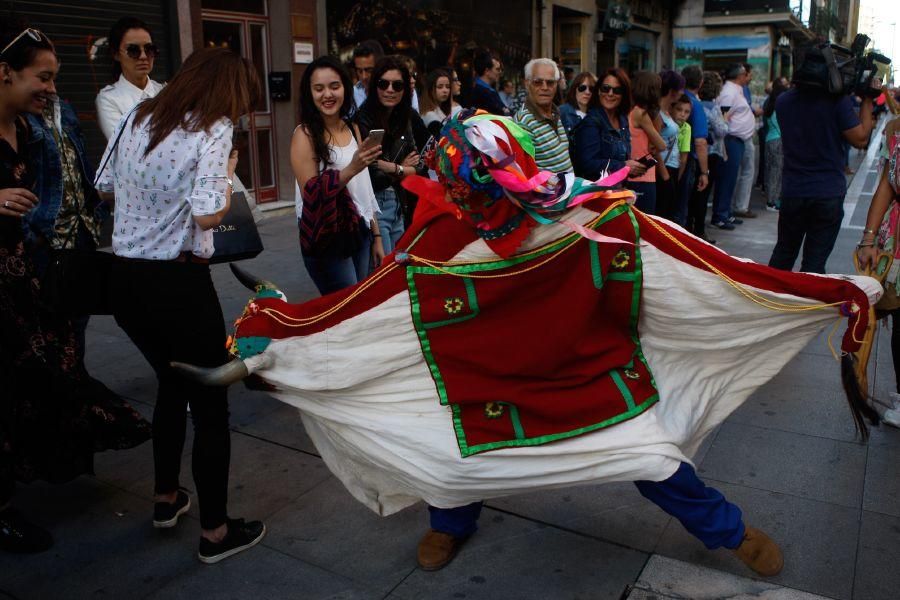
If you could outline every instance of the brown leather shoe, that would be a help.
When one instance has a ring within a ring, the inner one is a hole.
[[[417,560],[420,567],[426,571],[435,571],[443,568],[453,560],[466,538],[457,538],[449,534],[433,530],[429,530],[420,541],[417,552]]]
[[[757,573],[763,576],[770,577],[776,575],[782,570],[784,563],[783,555],[778,545],[764,532],[747,525],[742,543],[739,547],[733,550],[740,560]]]

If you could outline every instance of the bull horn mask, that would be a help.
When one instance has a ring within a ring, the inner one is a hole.
[[[228,386],[241,380],[249,375],[250,371],[243,360],[235,359],[221,366],[212,368],[195,366],[187,363],[175,362],[170,363],[171,367],[182,375],[201,384],[211,386]]]
[[[257,293],[263,290],[268,290],[279,291],[275,284],[267,280],[261,279],[245,271],[233,263],[229,263],[229,267],[236,278],[246,287],[250,290]]]

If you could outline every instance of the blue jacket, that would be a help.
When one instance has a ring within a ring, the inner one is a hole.
[[[559,107],[560,117],[564,128],[571,141],[572,133],[574,128],[583,118],[577,114],[577,108],[567,102],[563,102]]]
[[[604,108],[590,108],[585,118],[573,130],[573,163],[576,175],[590,181],[599,179],[604,169],[613,172],[626,166],[625,161],[629,159],[631,150],[630,132],[626,115],[620,115],[618,129],[612,126]]]
[[[24,217],[25,238],[33,242],[37,233],[49,239],[55,237],[54,225],[62,202],[63,193],[62,166],[60,152],[51,131],[42,117],[29,114],[27,118],[31,130],[28,142],[29,154],[36,177],[33,191],[40,203]],[[61,122],[63,131],[74,146],[81,165],[81,172],[85,188],[86,207],[101,221],[109,214],[108,206],[102,202],[93,186],[95,171],[86,154],[83,133],[74,109],[66,102],[60,101]]]
[[[482,109],[493,114],[503,116],[511,116],[511,112],[508,107],[504,104],[498,92],[481,79],[477,77],[474,85],[470,92],[469,104],[471,108]]]

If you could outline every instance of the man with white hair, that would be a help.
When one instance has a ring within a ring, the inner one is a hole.
[[[570,157],[568,139],[557,108],[553,103],[560,75],[557,64],[549,58],[536,58],[526,64],[524,71],[526,83],[527,99],[514,116],[514,120],[531,134],[535,149],[535,161],[538,168],[556,173],[572,172],[573,168]]]

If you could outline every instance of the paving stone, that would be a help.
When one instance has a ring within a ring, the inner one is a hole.
[[[308,493],[296,499],[266,521],[270,529],[266,545],[309,563],[314,564],[362,583],[381,585],[391,582],[395,584],[405,577],[416,564],[415,554],[417,543],[426,530],[429,519],[423,503],[387,517],[380,517],[354,499],[337,479],[331,478]],[[484,513],[481,519],[482,528],[492,520]],[[479,538],[481,534],[474,536],[473,541]]]
[[[900,562],[900,518],[863,510],[859,542],[859,548],[856,565],[854,592],[853,600],[893,600],[897,598],[900,587],[900,571],[897,567]]]
[[[858,444],[726,422],[722,427],[712,447],[698,470],[701,477],[790,494],[851,507],[860,507],[864,481],[866,447]]]
[[[556,490],[551,490],[488,501],[488,505],[509,511],[519,516],[570,529],[594,537],[610,541],[643,551],[652,552],[661,536],[670,517],[652,503],[643,498],[632,483],[613,483],[601,485],[575,487]]]
[[[411,598],[485,600],[562,598],[619,599],[628,584],[634,581],[646,561],[647,554],[553,528],[534,528],[523,519],[507,518],[503,528],[516,530],[517,535],[502,539],[490,538],[487,543],[465,547],[450,565],[437,572],[414,571],[394,592],[402,598]]]
[[[841,600],[849,600],[852,588],[858,529],[859,510],[827,503],[715,481],[706,482],[723,492],[727,499],[741,508],[745,523],[766,531],[780,546],[785,556],[785,567],[778,576],[764,579],[768,582]],[[709,550],[673,519],[668,526],[657,547],[658,554],[751,578],[760,579],[727,549]]]
[[[275,442],[308,453],[318,455],[318,451],[305,430],[299,410],[294,407],[280,402],[274,401],[278,405],[272,410],[264,414],[247,424],[234,426],[237,430]]]
[[[288,556],[266,547],[264,539],[260,545],[228,559],[223,563],[215,565],[204,565],[195,560],[192,567],[171,580],[163,587],[148,596],[149,599],[168,600],[204,598],[215,598],[219,600],[244,600],[250,598],[302,598],[306,600],[351,600],[383,597],[387,590],[366,590],[346,578]]]
[[[46,553],[27,556],[3,555],[4,572],[9,569],[19,575],[3,583],[5,591],[17,598],[84,598],[89,597],[134,598],[150,593],[194,565],[200,526],[195,522],[183,522],[171,530],[160,531],[151,528],[152,503],[83,476],[69,484],[58,486],[24,486],[17,498],[35,521],[47,526],[54,534],[55,546]]]
[[[626,598],[632,600],[668,599],[719,600],[726,598],[732,600],[829,600],[825,597],[775,585],[770,583],[747,578],[665,557],[654,554],[649,560],[634,585],[634,589]]]
[[[228,510],[230,516],[265,520],[297,498],[331,477],[330,473],[321,460],[303,453],[238,433],[233,432],[231,438],[231,459],[228,494]],[[192,495],[192,504],[189,514],[199,520],[199,504],[192,475],[190,450],[187,445],[181,468],[181,483]],[[145,476],[127,488],[131,492],[147,498],[153,497],[153,470]]]
[[[900,480],[897,476],[900,471],[900,448],[881,445],[873,445],[869,447],[866,468],[866,479],[863,506],[864,510],[877,512],[896,517],[900,517]]]

